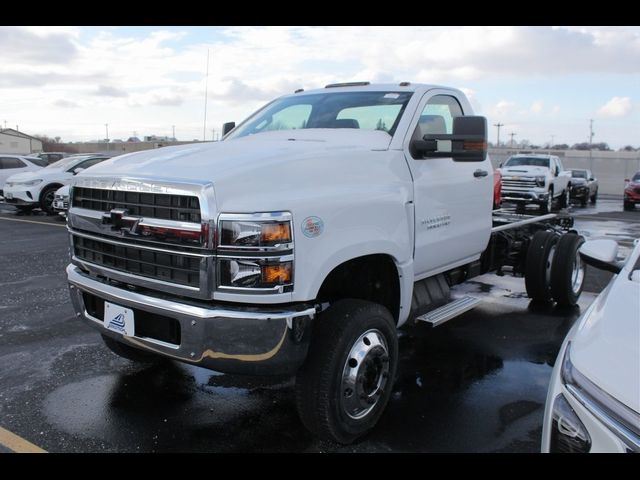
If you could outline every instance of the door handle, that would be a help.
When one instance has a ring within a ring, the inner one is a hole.
[[[478,169],[473,173],[474,177],[478,178],[485,177],[488,175],[488,172],[485,170]]]

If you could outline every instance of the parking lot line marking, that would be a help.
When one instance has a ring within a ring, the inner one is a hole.
[[[38,224],[47,225],[66,228],[66,223],[63,225],[56,224],[45,222],[40,222],[31,220],[17,219],[12,218],[0,217],[0,220],[5,220],[10,221],[21,222]]]
[[[47,451],[39,447],[17,435],[1,427],[0,428],[0,444],[16,453],[47,453]]]

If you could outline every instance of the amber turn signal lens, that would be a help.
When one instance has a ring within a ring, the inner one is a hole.
[[[268,223],[262,225],[261,236],[261,243],[287,243],[291,242],[291,234],[289,222],[284,222],[280,223]]]
[[[292,266],[291,262],[272,265],[262,265],[262,271],[263,283],[270,284],[287,284],[291,283],[292,277]]]

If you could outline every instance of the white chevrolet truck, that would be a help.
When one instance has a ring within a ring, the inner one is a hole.
[[[100,331],[108,348],[133,361],[164,357],[223,372],[254,374],[287,374],[296,375],[296,403],[302,423],[319,437],[349,444],[373,428],[390,398],[398,362],[397,328],[415,325],[436,326],[472,308],[482,299],[452,294],[452,287],[481,274],[494,271],[524,276],[528,294],[535,300],[575,306],[585,274],[577,251],[583,239],[570,230],[573,219],[554,214],[537,217],[492,211],[493,171],[486,150],[486,118],[475,116],[463,92],[442,86],[408,84],[371,85],[364,82],[331,85],[319,90],[301,91],[276,99],[238,125],[226,124],[223,141],[179,146],[127,154],[106,161],[75,177],[68,217],[72,260],[66,271],[77,316]]]
[[[501,191],[502,201],[517,203],[519,211],[524,211],[524,207],[528,204],[536,204],[540,206],[542,213],[549,213],[556,204],[560,208],[565,208],[570,205],[571,171],[565,170],[559,157],[547,154],[538,154],[524,153],[511,156],[501,167],[502,180]]]

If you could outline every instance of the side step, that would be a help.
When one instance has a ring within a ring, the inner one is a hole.
[[[478,298],[470,296],[465,296],[452,301],[445,305],[420,316],[416,319],[429,323],[433,327],[439,326],[449,320],[464,313],[478,305],[482,301]]]

